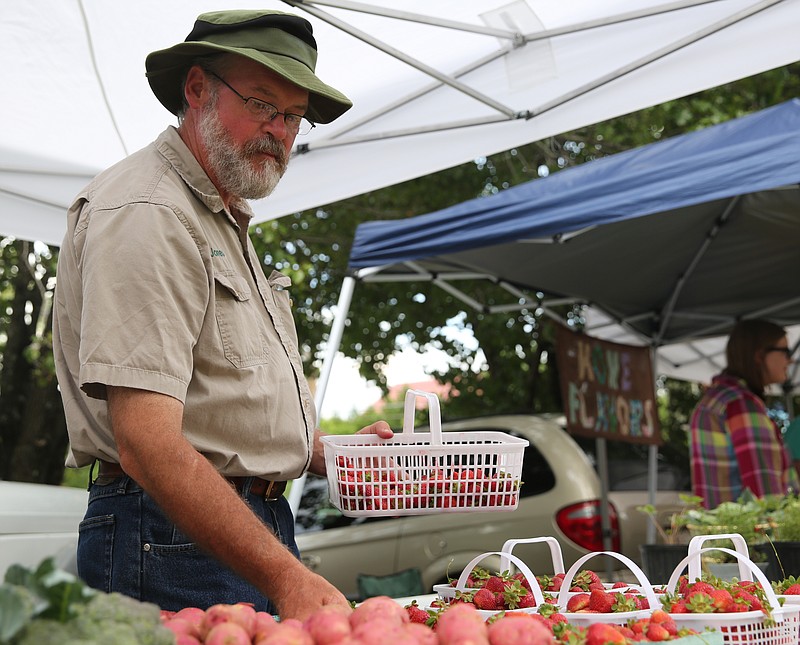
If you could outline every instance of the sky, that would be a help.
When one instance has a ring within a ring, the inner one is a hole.
[[[381,390],[373,383],[368,382],[359,375],[355,361],[339,353],[334,361],[323,403],[320,418],[324,419],[333,417],[348,418],[355,412],[364,412],[381,398]],[[412,349],[406,349],[401,352],[395,353],[389,360],[387,367],[387,381],[390,386],[399,384],[419,382],[431,378],[430,373],[437,369],[444,369],[446,362],[445,353],[432,350],[420,355]]]

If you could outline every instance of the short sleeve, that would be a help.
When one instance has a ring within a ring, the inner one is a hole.
[[[78,245],[83,304],[81,321],[80,386],[90,397],[105,398],[105,385],[150,389],[184,401],[193,366],[193,350],[201,329],[209,297],[209,279],[194,233],[180,213],[166,206],[140,203],[126,205],[117,209],[95,211],[82,230],[76,230],[76,235],[85,237]]]

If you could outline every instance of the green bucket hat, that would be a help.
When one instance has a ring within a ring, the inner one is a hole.
[[[352,102],[343,94],[321,81],[314,73],[317,56],[317,49],[311,25],[307,20],[291,14],[276,11],[234,10],[200,14],[191,32],[183,42],[166,49],[150,53],[145,60],[147,78],[156,97],[172,114],[178,114],[183,98],[182,78],[197,56],[219,53],[232,53],[252,59],[309,92],[309,106],[307,117],[315,123],[328,123],[339,117],[352,106]]]

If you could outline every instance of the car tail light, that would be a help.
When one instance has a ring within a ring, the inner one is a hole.
[[[601,520],[600,500],[591,500],[567,506],[556,513],[556,522],[560,530],[571,540],[583,548],[592,551],[599,551],[606,550],[603,543]],[[609,501],[608,510],[611,533],[611,551],[620,552],[620,537],[617,513],[613,505]]]

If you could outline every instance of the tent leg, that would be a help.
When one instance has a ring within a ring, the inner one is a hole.
[[[603,549],[606,551],[612,551],[612,539],[609,512],[609,488],[607,446],[605,438],[596,438],[596,450],[598,471],[601,487],[601,503],[600,507],[601,517],[601,530]],[[610,581],[613,575],[613,569],[611,559],[607,557],[603,557],[606,564],[606,579]]]
[[[655,506],[656,502],[656,495],[658,487],[658,444],[651,444],[648,448],[648,504]],[[652,521],[647,523],[646,544],[654,544],[656,541],[656,528]]]
[[[319,379],[318,379],[315,392],[315,404],[318,420],[322,409],[322,405],[332,369],[333,362],[340,347],[345,323],[347,319],[356,281],[353,277],[347,276],[343,281],[331,330],[328,340]],[[288,499],[293,515],[297,514],[305,483],[306,475],[304,474],[299,478],[293,481]]]

